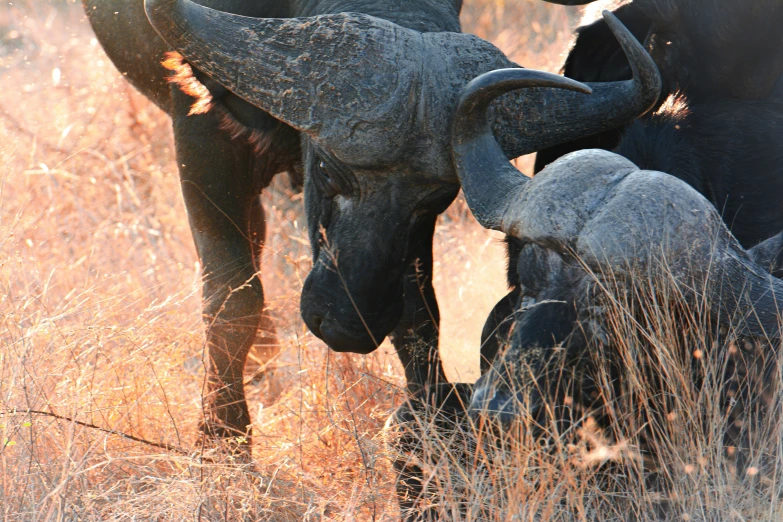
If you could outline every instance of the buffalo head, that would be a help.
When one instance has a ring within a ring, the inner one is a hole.
[[[526,309],[517,315],[511,343],[511,361],[519,361],[532,351],[554,347],[564,342],[585,345],[578,337],[591,333],[579,320],[588,316],[587,309],[595,304],[593,290],[607,274],[614,281],[630,283],[634,278],[645,277],[662,264],[688,303],[706,309],[713,322],[732,326],[739,335],[781,341],[780,304],[783,299],[783,282],[767,272],[776,268],[781,236],[771,239],[771,245],[746,252],[728,230],[715,207],[687,183],[665,173],[641,170],[622,156],[602,150],[582,150],[563,157],[529,180],[511,167],[492,133],[488,109],[493,100],[506,92],[527,86],[536,72],[506,69],[485,74],[471,82],[463,92],[455,120],[453,135],[454,160],[468,204],[482,225],[517,238],[523,245],[517,269],[522,290],[519,307]],[[513,395],[514,383],[532,376],[514,375],[514,364],[497,364],[478,381],[471,405],[474,412],[490,410],[505,421],[516,415],[517,399]],[[547,354],[537,354],[533,367],[533,374],[547,364]]]
[[[402,279],[420,230],[432,230],[435,217],[449,206],[460,186],[452,163],[449,132],[458,94],[469,80],[486,71],[515,66],[495,47],[477,37],[453,32],[420,32],[368,15],[346,13],[305,18],[275,19],[249,18],[212,10],[187,0],[145,0],[148,17],[160,35],[198,69],[240,97],[301,132],[305,178],[305,202],[315,264],[304,285],[300,309],[308,327],[334,350],[371,353],[398,322],[403,308]],[[658,97],[660,82],[655,66],[636,40],[617,22],[611,26],[633,66],[634,80],[592,85],[593,96],[585,95],[591,88],[556,76],[539,76],[531,86],[560,88],[564,90],[536,89],[504,98],[493,106],[491,121],[508,159],[609,128],[618,127],[650,109]]]

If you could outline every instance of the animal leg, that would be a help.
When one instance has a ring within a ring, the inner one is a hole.
[[[249,438],[251,422],[243,390],[243,367],[261,320],[264,302],[262,285],[254,266],[252,242],[248,232],[251,210],[258,191],[253,166],[254,156],[250,146],[230,138],[228,134],[219,130],[218,116],[212,112],[201,115],[187,116],[192,99],[172,88],[174,107],[173,125],[183,194],[196,247],[203,266],[203,306],[208,354],[207,383],[204,399],[204,431],[207,436]]]
[[[258,378],[267,373],[267,365],[280,353],[280,346],[276,334],[275,324],[272,314],[265,308],[262,313],[261,320],[256,338],[250,350],[245,366],[245,373]],[[265,213],[260,195],[254,199],[250,212],[249,234],[252,245],[254,266],[256,273],[261,273],[261,266],[263,249],[266,237],[266,226]]]
[[[472,385],[463,383],[451,384],[445,383],[433,387],[428,401],[411,398],[394,412],[387,421],[385,431],[388,449],[393,456],[393,466],[397,476],[396,491],[402,517],[405,522],[418,522],[440,520],[439,511],[450,512],[453,506],[427,507],[438,503],[431,501],[438,498],[437,481],[427,480],[422,469],[427,468],[429,473],[441,466],[443,470],[463,466],[475,457],[475,441],[470,428],[466,410],[472,391]],[[433,443],[433,432],[437,432],[439,443]],[[448,461],[450,466],[442,467],[443,461]]]
[[[404,310],[401,320],[389,336],[404,367],[409,391],[416,394],[438,384],[447,382],[438,350],[439,326],[440,316],[434,288],[432,284],[433,266],[432,241],[437,217],[433,216],[412,239],[412,261],[408,268],[404,277]]]

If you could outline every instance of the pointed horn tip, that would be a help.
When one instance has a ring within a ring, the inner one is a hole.
[[[652,59],[639,41],[619,19],[615,14],[605,9],[602,13],[603,18],[609,27],[611,31],[620,44],[624,52],[631,62],[632,67],[641,65],[643,63],[654,66],[657,69]],[[638,62],[635,65],[634,61]]]
[[[632,36],[626,27],[617,17],[614,13],[608,10],[602,10],[602,16],[605,21],[609,26],[615,36],[621,34],[624,36]]]
[[[627,58],[633,74],[634,82],[642,88],[642,99],[648,102],[648,111],[655,105],[662,89],[662,79],[657,65],[645,48],[623,23],[610,11],[604,9],[602,16],[620,45]]]
[[[605,20],[617,20],[616,16],[610,11],[606,9],[602,10],[602,15]],[[144,1],[148,1],[150,0],[146,0]]]
[[[522,88],[552,88],[570,90],[587,94],[592,94],[592,88],[587,85],[570,78],[551,73],[531,69],[517,68],[509,68],[490,71],[481,75],[470,81],[463,91],[461,98],[461,104],[469,99],[479,95],[483,98],[489,96],[494,99],[505,93]]]

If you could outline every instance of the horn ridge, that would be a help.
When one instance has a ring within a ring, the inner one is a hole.
[[[663,85],[657,66],[644,48],[620,21],[610,11],[603,11],[603,16],[627,57],[634,77],[626,81],[598,83],[587,83],[594,93],[590,98],[564,91],[530,91],[498,100],[493,109],[495,115],[494,128],[500,144],[507,156],[512,158],[536,152],[580,138],[621,127],[646,113],[656,105]],[[526,118],[519,118],[519,112],[525,114]]]
[[[412,98],[421,85],[420,53],[425,44],[421,33],[406,29],[391,22],[360,13],[340,13],[301,18],[249,18],[213,10],[187,0],[145,0],[145,7],[151,23],[164,39],[198,69],[223,85],[236,95],[296,129],[306,133],[331,150],[339,152],[342,159],[368,162],[387,161],[391,150],[368,150],[367,142],[397,144],[410,134],[409,129],[395,122],[411,118],[399,109],[413,110],[404,102]]]

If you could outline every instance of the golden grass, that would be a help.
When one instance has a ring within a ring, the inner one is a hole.
[[[387,416],[402,400],[402,371],[387,343],[370,357],[332,354],[306,331],[298,315],[298,294],[311,262],[299,195],[291,194],[282,178],[265,195],[269,231],[262,278],[282,349],[274,374],[246,386],[255,430],[252,468],[197,447],[203,377],[204,338],[200,312],[200,272],[180,195],[168,119],[122,79],[97,45],[77,3],[26,0],[0,10],[0,240],[0,410],[7,413],[0,418],[0,516],[5,520],[398,520],[391,465],[380,434]],[[491,520],[604,520],[620,509],[600,487],[593,468],[583,466],[590,449],[555,436],[553,452],[524,435],[499,450],[481,441],[492,473],[484,474],[449,457],[431,475],[441,499],[448,505],[467,499],[468,513],[451,512],[454,519],[471,520],[481,512]],[[472,219],[461,199],[441,218],[436,238],[435,284],[442,305],[442,351],[450,378],[469,382],[478,377],[478,334],[490,309],[504,293],[503,254],[496,235],[486,233]],[[571,21],[564,8],[531,1],[466,1],[464,28],[491,40],[525,66],[558,70]],[[680,513],[693,517],[725,496],[710,480],[713,459],[709,444],[691,474],[677,476],[695,493]],[[31,409],[48,412],[180,449],[165,451],[62,419],[17,413]],[[648,503],[637,482],[625,489],[625,499],[641,511]],[[450,434],[431,432],[428,452],[440,455]],[[759,520],[728,496],[739,520]],[[692,440],[670,439],[690,453]],[[529,172],[530,158],[517,163]]]
[[[429,506],[445,520],[535,521],[775,521],[783,519],[783,458],[781,413],[783,395],[779,344],[751,341],[723,328],[719,338],[709,333],[720,329],[709,323],[706,302],[695,306],[682,295],[680,286],[664,268],[651,277],[638,278],[630,287],[610,277],[595,276],[593,284],[599,304],[584,324],[589,336],[604,341],[590,343],[586,351],[577,354],[557,352],[546,379],[532,369],[530,357],[515,368],[531,377],[511,385],[523,398],[520,409],[531,413],[531,391],[547,398],[536,414],[524,415],[499,438],[488,415],[477,424],[464,417],[456,422],[432,411],[420,412],[390,432],[393,441],[410,436],[420,447],[399,456],[422,467],[429,492],[423,505]],[[432,429],[437,421],[452,429]]]
[[[396,509],[389,466],[383,455],[378,432],[400,395],[402,372],[387,344],[372,357],[333,355],[307,332],[298,315],[298,294],[311,262],[299,195],[290,194],[283,179],[265,195],[269,230],[263,276],[269,308],[275,319],[282,350],[275,377],[247,387],[254,426],[255,477],[199,458],[197,423],[200,417],[204,340],[200,312],[200,272],[181,200],[168,119],[124,81],[99,48],[77,2],[27,2],[0,9],[0,180],[0,410],[42,410],[134,436],[183,448],[185,455],[162,451],[70,422],[39,416],[5,414],[2,418],[0,509],[3,520],[106,519],[299,519],[324,515],[329,519],[395,519]],[[443,304],[443,335],[449,374],[455,378],[477,378],[479,332],[488,311],[503,292],[501,245],[469,219],[463,203],[451,210],[438,229],[436,282]]]

